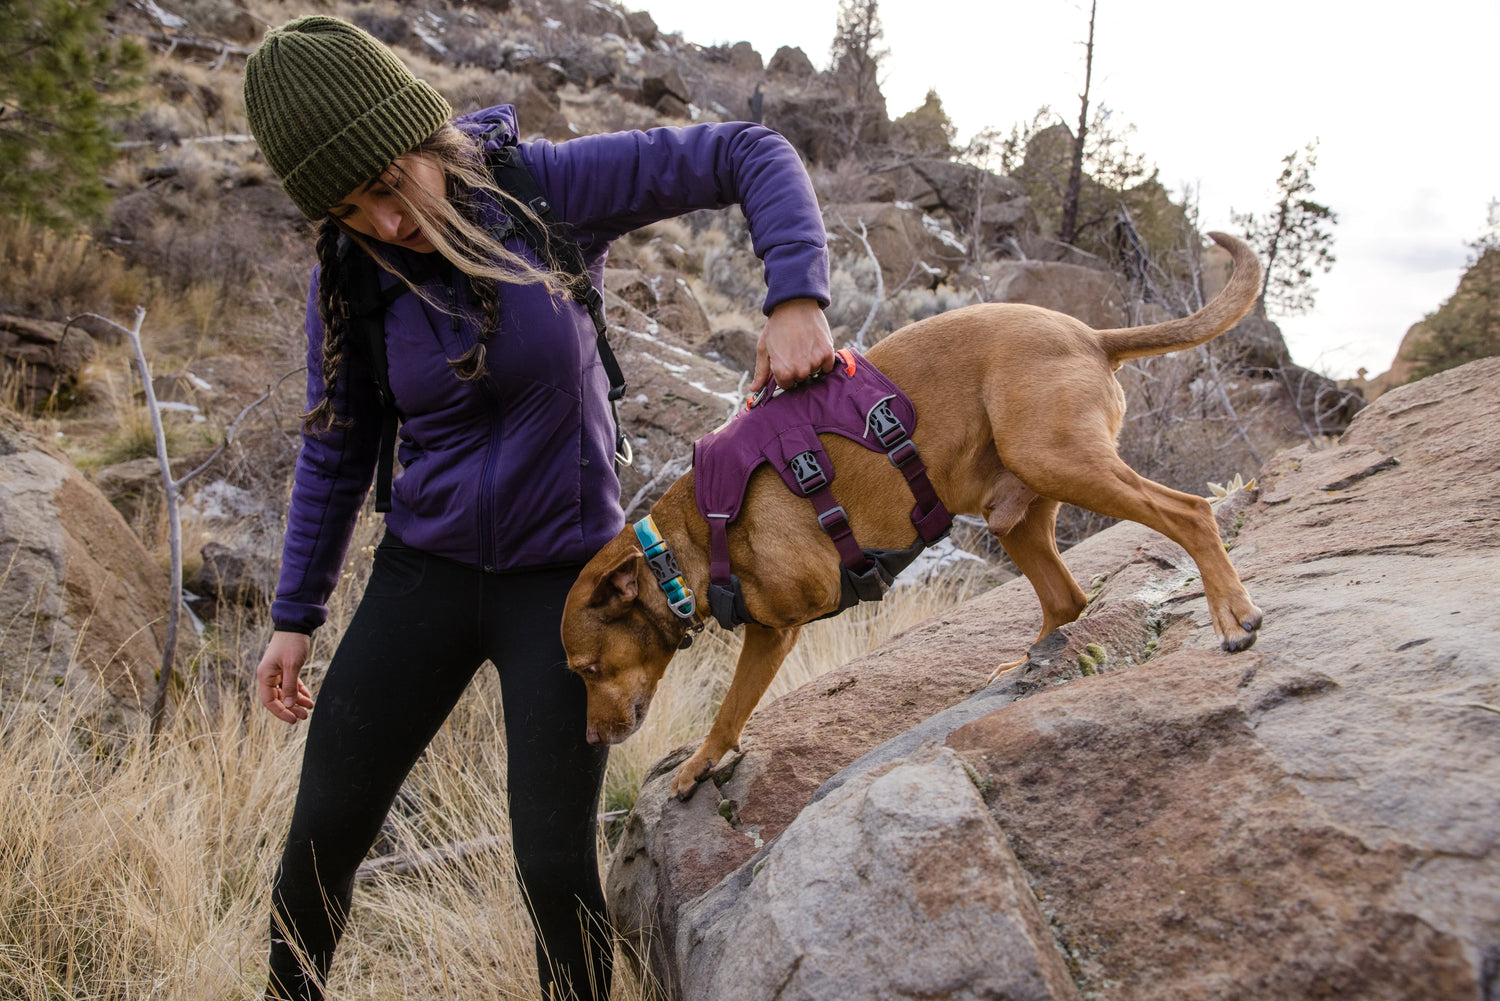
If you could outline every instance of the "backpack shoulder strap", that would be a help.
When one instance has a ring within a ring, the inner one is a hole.
[[[595,327],[597,348],[609,382],[609,399],[612,404],[624,397],[626,381],[608,342],[603,297],[590,278],[580,247],[556,216],[537,182],[522,161],[517,147],[506,145],[488,154],[487,159],[497,187],[528,207],[536,219],[517,213],[510,213],[512,227],[544,261],[550,261],[571,278],[569,294],[588,309]]]
[[[551,262],[571,279],[568,288],[570,295],[588,309],[596,331],[596,348],[609,384],[608,394],[615,430],[616,460],[619,465],[630,465],[632,460],[630,444],[620,425],[617,402],[626,394],[626,380],[608,341],[603,296],[590,278],[580,247],[557,217],[540,187],[521,159],[519,149],[512,145],[504,145],[486,155],[496,186],[528,207],[534,218],[518,213],[509,213],[512,227],[542,260]]]
[[[384,323],[385,312],[394,301],[409,290],[400,281],[385,291],[380,286],[379,267],[346,236],[340,236],[337,251],[341,260],[347,316],[354,338],[355,347],[363,356],[370,369],[382,410],[380,439],[375,487],[375,509],[380,512],[389,511],[396,436],[399,416],[390,387]]]

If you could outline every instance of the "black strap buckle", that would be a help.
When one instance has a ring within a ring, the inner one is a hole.
[[[788,465],[797,481],[799,488],[805,496],[826,485],[829,481],[816,456],[811,450],[806,450],[792,457]]]
[[[681,570],[671,550],[663,546],[657,553],[647,555],[648,562],[658,583],[661,584],[681,576]]]
[[[882,401],[870,413],[870,428],[885,449],[890,449],[908,435],[903,425],[890,408],[889,401]]]

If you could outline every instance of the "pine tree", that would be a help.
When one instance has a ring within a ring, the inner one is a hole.
[[[112,6],[109,0],[0,0],[0,213],[13,218],[25,216],[49,226],[63,228],[97,218],[110,201],[102,172],[116,157],[114,125],[128,108],[123,100],[138,83],[138,75],[145,65],[144,51],[134,41],[111,42],[102,19]]]
[[[1262,215],[1251,213],[1231,213],[1232,220],[1243,229],[1246,239],[1259,253],[1265,268],[1261,295],[1257,307],[1263,317],[1271,306],[1284,315],[1299,315],[1313,309],[1317,290],[1312,283],[1314,270],[1329,271],[1336,260],[1332,252],[1333,236],[1327,227],[1337,224],[1335,211],[1309,198],[1316,190],[1309,176],[1316,165],[1317,140],[1313,140],[1303,150],[1290,153],[1283,160],[1284,167],[1277,181],[1278,202],[1271,211]]]

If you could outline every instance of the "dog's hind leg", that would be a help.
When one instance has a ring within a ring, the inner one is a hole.
[[[1225,650],[1233,652],[1247,649],[1254,643],[1262,618],[1226,555],[1209,502],[1143,478],[1127,466],[1108,444],[1076,440],[1060,452],[1068,456],[1067,462],[1041,463],[1021,474],[1038,493],[1112,517],[1132,520],[1160,532],[1187,551],[1199,567],[1213,623]]]
[[[1042,606],[1043,622],[1037,638],[1041,639],[1063,624],[1073,621],[1081,614],[1087,603],[1086,596],[1062,560],[1055,541],[1056,518],[1059,506],[1057,501],[1035,496],[1018,519],[1003,517],[1005,508],[998,506],[988,513],[989,525],[1007,554],[1031,583]],[[989,679],[991,683],[1004,672],[1025,662],[1024,658],[997,666]]]
[[[680,767],[671,784],[672,791],[681,800],[687,800],[696,788],[738,743],[744,725],[795,643],[801,626],[775,628],[750,624],[745,626],[744,640],[734,675],[709,734],[695,753]]]

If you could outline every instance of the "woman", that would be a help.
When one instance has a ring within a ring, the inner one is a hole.
[[[558,293],[566,278],[497,226],[506,214],[525,211],[493,188],[483,150],[517,143],[508,106],[461,117],[371,36],[334,17],[307,17],[270,32],[246,65],[245,95],[252,133],[295,204],[321,226],[307,312],[309,386],[304,443],[296,468],[271,642],[257,670],[258,698],[287,724],[308,718],[314,700],[299,677],[377,461],[381,408],[371,374],[348,330],[341,234],[378,261],[385,286],[406,286],[384,317],[391,394],[401,417],[401,467],[367,590],[329,666],[310,725],[293,820],[274,885],[269,997],[316,998],[349,911],[353,877],[408,771],[486,659],[501,677],[514,851],[536,931],[543,996],[607,998],[612,953],[595,855],[596,811],[607,751],[585,743],[584,686],[566,669],[558,633],[563,600],[581,565],[624,525],[613,466],[613,427],[592,323],[584,307]],[[521,143],[518,152],[558,217],[572,228],[596,286],[612,239],[649,222],[695,209],[740,203],[765,266],[768,290],[754,389],[774,374],[783,386],[833,366],[833,347],[821,310],[828,300],[827,258],[818,206],[797,155],[777,134],[750,124],[715,124],[580,138],[563,144]]]

